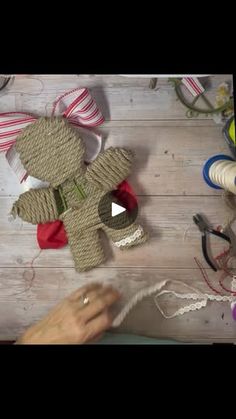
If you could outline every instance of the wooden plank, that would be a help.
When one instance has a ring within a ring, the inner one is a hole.
[[[186,119],[186,113],[187,109],[176,99],[176,95],[173,87],[168,81],[168,79],[159,79],[157,89],[152,90],[148,87],[149,80],[141,78],[135,79],[131,78],[119,77],[116,83],[114,77],[111,79],[105,76],[101,77],[87,77],[73,75],[69,76],[44,76],[41,75],[16,78],[10,88],[2,92],[0,103],[0,111],[22,111],[29,112],[39,115],[50,115],[53,103],[58,96],[71,89],[82,86],[88,86],[91,92],[102,112],[106,120],[151,120]],[[211,77],[212,81],[212,85],[207,94],[209,99],[214,103],[216,94],[215,89],[222,80],[230,80],[232,85],[232,75],[217,75]],[[201,114],[196,118],[204,119],[213,117]]]
[[[68,89],[73,88],[75,83],[79,82],[79,86],[98,87],[119,87],[140,86],[145,87],[149,86],[151,75],[146,75],[144,78],[143,75],[130,76],[109,74],[102,75],[88,74],[89,75],[82,74],[78,75],[74,74],[37,74],[35,75],[14,75],[14,82],[11,86],[14,91],[17,89],[21,90],[25,89],[24,92],[31,92],[35,87],[38,80],[42,80],[44,84],[45,90],[50,89],[55,91],[64,87]],[[228,80],[232,82],[232,74],[218,74],[210,76],[212,87],[215,88],[220,83]],[[168,80],[170,76],[166,74],[166,77],[158,77],[158,86],[164,86],[169,84]]]
[[[133,167],[132,173],[129,179],[138,195],[219,195],[219,191],[208,187],[203,180],[202,175],[202,170],[204,162],[212,155],[221,153],[230,154],[229,150],[222,135],[222,128],[216,125],[212,126],[172,126],[133,127],[107,127],[99,130],[103,135],[105,147],[116,146],[124,147],[132,149],[136,155]],[[23,191],[24,185],[20,185],[15,175],[10,168],[3,154],[0,154],[0,196],[13,195],[17,195]]]
[[[123,268],[113,269],[98,269],[94,271],[81,274],[75,273],[73,269],[59,268],[35,269],[35,276],[31,285],[25,269],[0,268],[0,339],[5,340],[15,339],[29,326],[43,317],[57,302],[88,281],[95,281],[109,282],[122,291],[126,299],[135,294],[138,290],[164,279],[178,280],[198,288],[203,291],[207,290],[201,279],[196,275],[196,271],[186,269],[182,270],[164,269],[143,269],[135,268],[131,270]],[[205,309],[167,320],[159,313],[152,298],[146,298],[132,310],[120,328],[113,330],[117,332],[136,333],[141,335],[164,338],[171,338],[188,341],[236,341],[235,323],[232,318],[229,303],[209,303]],[[167,302],[165,309],[169,307]],[[176,306],[172,304],[172,310]]]
[[[150,234],[149,241],[143,245],[132,248],[126,251],[115,248],[104,236],[103,241],[108,259],[103,266],[110,267],[141,267],[182,268],[197,268],[193,257],[197,257],[202,261],[201,242],[201,235],[191,218],[197,211],[205,214],[213,225],[223,224],[228,219],[229,213],[221,197],[180,197],[139,197],[139,220]],[[36,227],[30,224],[22,223],[19,219],[12,223],[8,222],[7,213],[13,202],[13,198],[0,198],[0,267],[18,267],[29,266],[32,259],[37,255],[39,251],[36,239]],[[34,262],[35,267],[74,267],[69,247],[64,248],[57,250],[50,249],[44,250]],[[214,255],[220,253],[226,245],[221,239],[212,239],[212,247]]]
[[[109,132],[103,130],[107,134],[106,147],[117,145],[123,147],[128,147],[135,151],[136,156],[130,180],[138,195],[194,195],[198,194],[207,195],[217,195],[219,192],[207,186],[203,180],[202,175],[202,169],[205,161],[211,156],[215,154],[222,153],[230,154],[229,150],[222,135],[221,127],[217,126],[211,127],[201,127],[160,127],[130,128],[126,127],[122,128],[111,128]]]
[[[189,119],[177,120],[173,119],[163,120],[158,120],[152,119],[154,120],[137,120],[139,121],[131,120],[123,120],[105,121],[101,128],[109,129],[115,127],[171,127],[215,127],[216,123],[212,120],[208,119],[203,120],[201,119]]]
[[[229,303],[210,303],[206,308],[178,317],[171,319],[165,319],[157,309],[152,298],[146,298],[133,309],[128,316],[117,332],[126,333],[132,333],[137,335],[163,339],[167,338],[182,342],[203,343],[236,343],[236,333],[235,320],[233,320]]]

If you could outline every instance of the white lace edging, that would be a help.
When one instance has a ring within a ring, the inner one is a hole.
[[[182,315],[188,312],[198,310],[204,307],[206,307],[208,301],[227,302],[231,302],[231,303],[236,300],[235,296],[217,295],[205,294],[203,293],[183,294],[176,293],[175,291],[164,290],[154,296],[154,300],[157,307],[163,316],[167,319]],[[171,294],[181,299],[185,299],[202,300],[197,302],[196,302],[181,308],[171,315],[166,314],[162,309],[158,303],[158,297],[159,297],[164,294]]]
[[[125,246],[125,245],[130,243],[134,241],[141,236],[142,236],[143,232],[143,229],[140,225],[135,232],[131,235],[119,241],[115,242],[113,242],[114,245],[118,247]]]
[[[143,289],[133,296],[130,300],[116,317],[113,321],[112,327],[118,327],[123,322],[125,318],[137,303],[141,301],[144,298],[153,294],[157,291],[159,291],[161,291],[154,296],[154,301],[158,309],[163,316],[167,319],[182,315],[188,312],[198,310],[206,306],[208,301],[227,302],[236,303],[236,296],[216,295],[206,294],[180,281],[174,280],[165,280],[161,282],[149,287]],[[180,299],[201,300],[181,308],[171,315],[166,314],[162,309],[157,301],[159,297],[164,294],[171,294]],[[188,293],[184,294],[178,293],[174,291],[168,290],[161,290],[168,282],[187,287],[195,293]]]

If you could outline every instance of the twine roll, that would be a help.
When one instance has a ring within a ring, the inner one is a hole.
[[[233,193],[234,194],[236,194],[236,162],[234,162],[226,160],[219,160],[215,162],[214,162],[210,168],[209,171],[209,176],[212,182],[217,185],[226,190]]]

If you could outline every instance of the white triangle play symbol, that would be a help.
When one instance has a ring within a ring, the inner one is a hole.
[[[126,211],[126,208],[123,207],[117,204],[112,202],[112,217],[116,216],[125,211]]]

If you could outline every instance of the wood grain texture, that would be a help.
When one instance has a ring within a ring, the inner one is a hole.
[[[10,87],[2,92],[0,97],[1,101],[0,110],[5,111],[14,110],[18,111],[31,112],[37,115],[49,115],[54,100],[66,91],[78,87],[88,86],[91,92],[102,112],[106,120],[151,120],[186,119],[186,108],[177,100],[173,86],[168,82],[168,78],[158,80],[157,87],[153,90],[149,88],[149,79],[139,78],[132,78],[118,77],[116,81],[116,76],[110,77],[105,76],[95,77],[70,75],[66,76],[39,76],[31,76],[16,78]],[[215,98],[215,88],[221,81],[230,80],[232,85],[232,76],[228,75],[220,75],[212,78],[212,85],[207,95],[214,105]],[[200,114],[201,119],[212,118]]]
[[[26,328],[46,314],[55,304],[75,290],[87,280],[93,280],[93,272],[79,274],[75,273],[73,269],[47,268],[35,269],[35,277],[31,285],[29,282],[26,269],[5,268],[0,270],[0,324],[1,336],[2,340],[14,339],[22,333]],[[209,303],[207,307],[197,312],[187,314],[183,316],[168,320],[162,317],[156,307],[153,298],[146,298],[131,311],[120,328],[114,329],[115,333],[132,331],[138,334],[152,337],[171,338],[178,340],[199,342],[236,341],[236,332],[235,323],[232,318],[229,303]],[[135,268],[131,270],[123,268],[113,269],[100,268],[96,272],[96,281],[108,281],[116,286],[123,281],[129,281],[129,291],[135,292],[140,286],[144,287],[164,279],[177,279],[195,287],[199,287],[202,291],[206,290],[198,273],[188,269],[179,270],[167,269],[141,269]],[[174,304],[173,309],[178,308]]]
[[[215,154],[222,153],[230,154],[222,135],[222,127],[216,125],[212,126],[172,126],[119,127],[103,128],[98,131],[102,133],[104,140],[104,147],[117,146],[126,147],[135,151],[135,158],[132,173],[129,179],[135,190],[138,195],[219,195],[219,191],[208,187],[203,180],[202,175],[202,171],[203,165],[207,158]],[[0,154],[0,196],[13,195],[17,195],[23,191],[23,186],[19,184],[14,173],[13,174],[4,156]]]
[[[149,241],[143,245],[135,247],[125,251],[116,248],[103,236],[103,240],[108,259],[104,266],[111,267],[148,267],[175,268],[195,268],[194,256],[202,259],[201,248],[201,235],[191,218],[197,211],[205,214],[214,226],[225,223],[229,213],[225,210],[225,206],[221,197],[139,197],[139,214],[138,219],[150,235]],[[23,222],[19,219],[13,222],[6,222],[7,212],[13,202],[13,198],[1,198],[0,217],[0,266],[5,267],[27,266],[39,251],[36,239],[36,226]],[[33,264],[37,267],[73,267],[73,262],[70,251],[68,246],[62,249],[54,250],[44,250]],[[211,241],[213,252],[217,255],[225,245],[222,240],[214,237]],[[96,275],[96,268],[93,273]]]
[[[72,258],[68,247],[58,250],[44,250],[34,261],[35,277],[32,282],[32,271],[30,264],[39,251],[36,239],[36,227],[17,219],[11,224],[8,220],[8,213],[15,199],[24,190],[7,164],[4,155],[0,155],[0,340],[13,340],[28,326],[38,320],[60,300],[86,281],[110,281],[116,286],[123,284],[131,293],[162,279],[177,279],[194,286],[205,287],[203,280],[193,258],[197,256],[202,262],[200,234],[192,220],[192,215],[197,212],[204,212],[214,226],[224,223],[228,214],[219,192],[207,187],[202,179],[202,166],[207,158],[215,154],[229,152],[222,135],[222,126],[215,124],[210,117],[186,118],[186,109],[177,101],[172,87],[167,79],[158,79],[156,89],[149,89],[150,79],[115,76],[72,75],[18,76],[14,84],[0,94],[0,111],[26,111],[40,115],[49,115],[55,97],[69,89],[81,86],[88,86],[106,118],[104,125],[96,131],[103,133],[104,147],[115,146],[129,147],[137,153],[130,181],[139,197],[139,220],[150,233],[150,241],[142,246],[123,252],[115,248],[103,237],[108,259],[104,265],[87,273],[79,274],[74,271]],[[175,319],[167,320],[160,315],[152,298],[147,298],[137,305],[116,332],[128,332],[149,336],[197,342],[227,341],[236,342],[236,328],[231,316],[229,304],[210,303],[205,309]],[[209,96],[214,102],[215,88],[220,82],[232,79],[229,75],[212,76],[212,88]],[[222,250],[222,241],[215,239],[211,242],[214,254]],[[214,272],[208,270],[211,281],[215,281]]]

